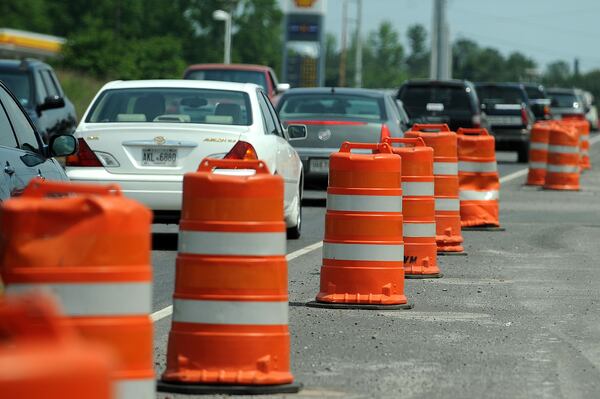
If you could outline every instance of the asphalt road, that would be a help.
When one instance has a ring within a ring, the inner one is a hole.
[[[313,299],[318,290],[321,249],[302,249],[323,239],[324,192],[308,191],[304,211],[303,237],[299,240],[288,241],[289,272],[290,317],[292,368],[296,380],[305,384],[302,392],[288,397],[309,398],[583,398],[600,397],[600,288],[600,244],[600,167],[581,176],[581,192],[544,191],[523,186],[525,176],[517,173],[527,165],[516,163],[511,153],[498,155],[500,173],[504,181],[501,192],[501,222],[506,232],[463,232],[467,257],[438,257],[445,278],[428,280],[406,280],[406,293],[415,309],[402,311],[330,310],[306,308],[302,304]],[[174,272],[176,226],[155,226],[156,249],[152,253],[154,272],[155,364],[158,375],[164,370]],[[600,164],[600,144],[592,147],[592,163]],[[180,396],[160,393],[160,398]]]

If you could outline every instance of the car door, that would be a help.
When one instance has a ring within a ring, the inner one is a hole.
[[[0,102],[3,110],[7,115],[16,140],[16,145],[12,152],[14,155],[11,160],[7,160],[10,164],[9,171],[12,172],[10,179],[10,194],[14,196],[20,194],[32,178],[39,177],[54,180],[66,180],[66,175],[63,170],[54,159],[45,157],[44,149],[40,138],[33,126],[18,103],[4,87],[0,85]]]
[[[11,125],[4,107],[0,105],[0,166],[2,169],[2,173],[0,176],[0,201],[6,200],[10,197],[13,190],[13,178],[16,172],[16,167],[20,162],[19,157],[18,144]]]

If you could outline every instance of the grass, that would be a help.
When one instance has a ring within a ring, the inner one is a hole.
[[[85,75],[84,74],[63,69],[57,69],[56,72],[62,87],[65,92],[67,97],[71,100],[75,107],[78,119],[81,119],[88,106],[95,95],[105,82]]]

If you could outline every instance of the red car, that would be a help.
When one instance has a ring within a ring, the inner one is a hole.
[[[275,103],[277,96],[290,88],[290,85],[286,83],[279,83],[273,69],[267,66],[246,64],[196,64],[188,67],[184,74],[184,79],[202,80],[223,81],[246,83],[254,83],[262,87],[267,94],[271,102]]]

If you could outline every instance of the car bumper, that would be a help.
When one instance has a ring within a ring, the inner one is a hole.
[[[496,146],[497,149],[509,149],[514,147],[518,147],[529,142],[530,136],[530,130],[525,128],[505,129],[499,129],[497,128],[493,130],[493,134],[495,138]]]
[[[94,184],[117,184],[121,189],[123,194],[129,198],[136,200],[153,210],[162,211],[181,211],[182,186],[183,176],[179,175],[147,175],[119,174],[109,173],[105,168],[67,168],[67,175],[71,181]]]
[[[339,151],[339,148],[309,148],[295,147],[295,149],[298,153],[303,165],[305,176],[307,178],[323,178],[328,176],[328,169],[321,169],[323,168],[315,169],[314,162],[311,166],[311,160],[326,160],[328,161],[331,154]]]

